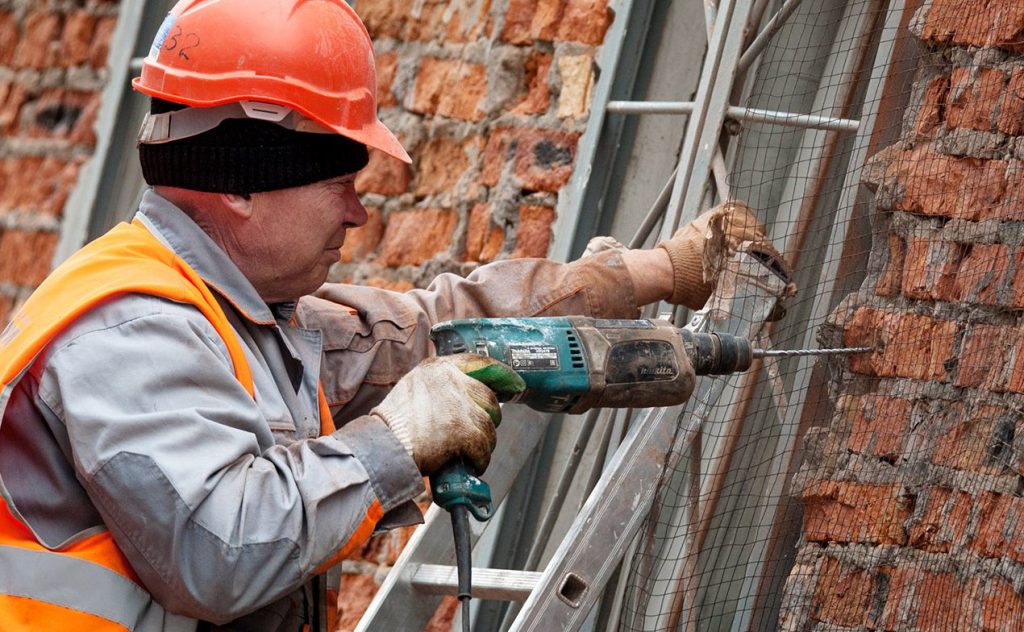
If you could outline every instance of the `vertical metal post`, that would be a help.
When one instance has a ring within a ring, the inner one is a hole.
[[[680,155],[679,165],[666,219],[662,226],[661,238],[669,238],[684,216],[694,216],[700,207],[721,130],[742,46],[747,22],[754,4],[741,0],[722,0],[703,67],[693,112],[688,121],[686,135]]]

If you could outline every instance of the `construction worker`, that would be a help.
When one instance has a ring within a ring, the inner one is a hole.
[[[316,576],[378,531],[421,520],[413,499],[423,491],[422,477],[457,455],[484,471],[493,447],[498,406],[493,389],[516,388],[517,377],[506,366],[478,357],[431,358],[427,331],[435,321],[473,316],[582,314],[603,317],[635,317],[642,303],[665,299],[698,307],[708,296],[701,263],[709,234],[737,239],[764,236],[750,212],[740,205],[717,209],[654,250],[608,249],[569,265],[543,260],[502,261],[481,268],[465,279],[443,274],[427,289],[401,294],[324,282],[348,231],[367,221],[353,184],[371,148],[408,162],[404,148],[376,117],[374,64],[370,37],[343,0],[181,0],[161,27],[134,87],[151,97],[151,109],[139,137],[140,162],[149,188],[133,220],[86,246],[55,271],[12,318],[0,341],[0,627],[9,630],[299,630],[316,622],[321,590]],[[464,374],[482,363],[492,364],[487,385]]]

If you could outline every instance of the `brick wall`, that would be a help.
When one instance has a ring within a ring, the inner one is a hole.
[[[83,163],[92,155],[96,142],[94,125],[104,78],[108,47],[120,4],[114,0],[63,1],[53,0],[0,0],[0,323],[5,323],[11,310],[47,275],[58,238],[65,203]]]
[[[784,630],[1008,630],[1024,628],[1024,500],[1021,485],[1024,461],[1024,329],[1024,47],[1024,4],[1011,0],[933,0],[918,11],[911,30],[925,48],[899,142],[870,158],[863,180],[874,191],[872,263],[864,286],[832,314],[824,343],[873,346],[877,352],[835,364],[835,411],[828,426],[809,434],[808,459],[794,484],[804,502],[803,529],[795,566],[788,580],[780,622]]]
[[[606,0],[423,0],[358,0],[354,5],[374,38],[378,69],[380,117],[399,136],[414,159],[411,168],[378,153],[356,182],[371,213],[368,226],[349,233],[340,264],[331,272],[334,279],[402,290],[427,285],[436,274],[448,271],[464,274],[481,264],[500,258],[545,256],[551,242],[557,196],[572,174],[578,139],[585,128],[596,70],[594,58],[613,17]],[[338,630],[352,629],[412,531],[405,529],[374,538],[355,560],[344,562]],[[447,630],[457,603],[453,598],[440,608],[430,629]]]
[[[375,155],[357,182],[371,215],[369,226],[351,235],[333,278],[398,289],[426,285],[439,271],[466,273],[478,265],[498,258],[544,256],[548,251],[558,192],[571,176],[578,139],[585,126],[595,74],[594,55],[612,19],[606,0],[483,0],[406,2],[402,0],[360,0],[354,4],[376,42],[380,116],[399,136],[415,160],[410,169],[383,155]]]

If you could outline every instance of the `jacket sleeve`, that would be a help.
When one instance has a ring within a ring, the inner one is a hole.
[[[401,293],[344,284],[326,284],[314,296],[302,298],[295,313],[299,325],[324,332],[324,355],[320,377],[336,418],[342,422],[366,413],[381,400],[398,379],[433,351],[428,332],[433,324],[451,319],[476,317],[581,315],[608,318],[636,318],[639,314],[631,278],[619,252],[607,251],[566,264],[544,259],[505,260],[482,266],[465,278],[452,274],[440,274],[428,288]]]
[[[144,583],[160,603],[173,612],[220,623],[234,619],[294,590],[354,538],[366,537],[382,515],[415,497],[422,489],[422,478],[399,443],[376,418],[361,417],[331,435],[277,446],[259,408],[235,378],[224,345],[207,321],[193,309],[163,301],[161,310],[119,324],[63,337],[51,347],[40,378],[39,398],[65,424],[77,476],[117,542]]]

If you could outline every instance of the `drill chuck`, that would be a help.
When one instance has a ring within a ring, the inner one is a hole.
[[[750,369],[754,356],[753,349],[749,341],[743,338],[723,333],[695,333],[685,329],[679,329],[688,358],[696,375],[725,375]]]

